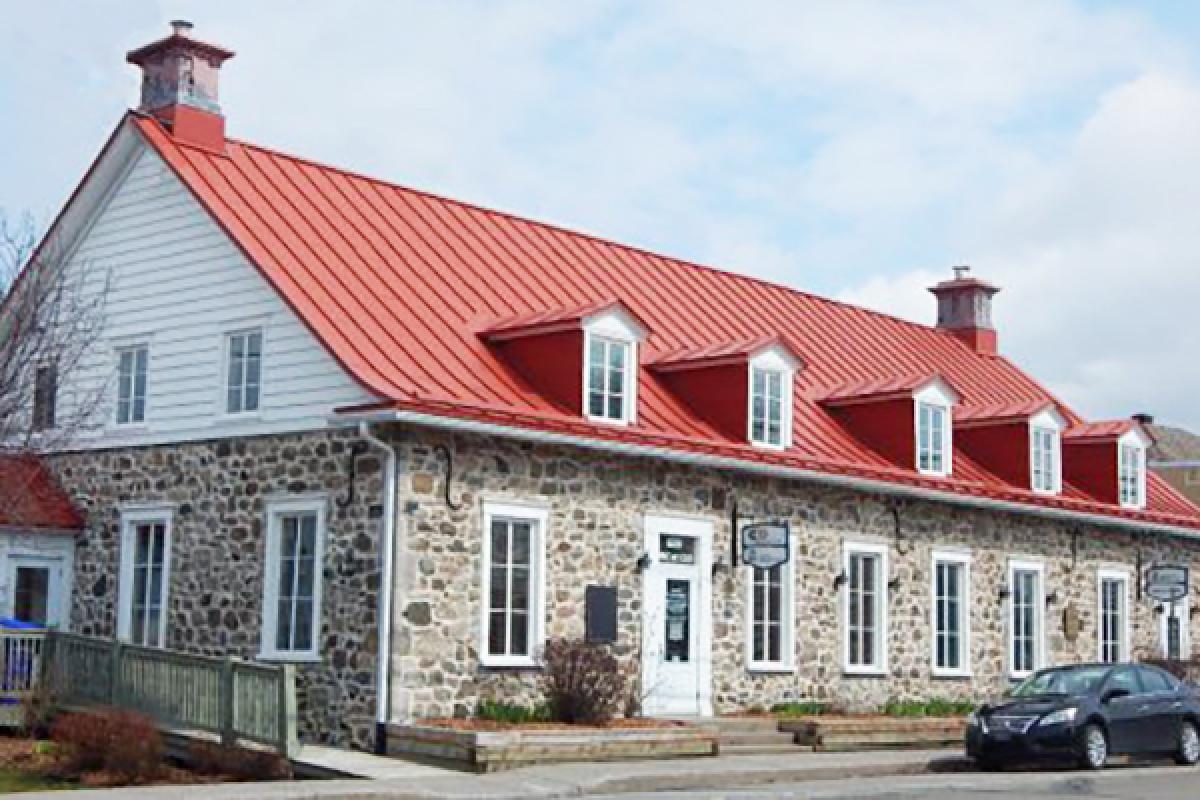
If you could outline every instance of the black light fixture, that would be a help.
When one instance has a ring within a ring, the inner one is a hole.
[[[833,589],[838,590],[848,582],[848,577],[844,569],[835,576],[833,583]]]
[[[1160,615],[1164,613],[1166,609],[1163,604],[1160,603],[1155,605],[1154,612],[1156,615]]]
[[[887,586],[889,590],[893,591],[897,590],[900,584],[900,577],[894,577],[887,582]]]
[[[1003,601],[1010,597],[1012,593],[1010,588],[1006,586],[1002,586],[998,592],[998,600]]]
[[[1047,606],[1058,603],[1058,592],[1056,589],[1050,591],[1046,596],[1045,601]]]
[[[638,572],[644,572],[651,566],[651,557],[649,552],[644,552],[636,561],[635,566]]]

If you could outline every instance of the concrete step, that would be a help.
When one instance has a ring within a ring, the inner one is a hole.
[[[790,755],[799,755],[813,752],[811,747],[798,745],[792,742],[772,744],[738,744],[728,745],[723,742],[719,746],[719,755],[758,755],[767,754]]]
[[[704,720],[704,724],[713,725],[723,734],[728,731],[769,731],[773,732],[778,730],[778,720],[771,716],[720,716]]]
[[[794,734],[776,731],[742,731],[722,731],[719,736],[719,742],[722,747],[729,745],[791,745],[796,743]]]

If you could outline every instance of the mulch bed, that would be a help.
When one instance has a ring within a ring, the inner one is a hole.
[[[470,718],[428,718],[417,721],[417,726],[468,731],[549,730],[601,730],[624,729],[657,729],[686,727],[686,723],[674,720],[638,718],[619,718],[600,725],[589,725],[558,723],[509,723],[490,720]]]
[[[0,770],[9,770],[36,777],[54,780],[64,780],[64,787],[77,786],[92,788],[109,788],[129,785],[122,777],[105,771],[86,772],[77,780],[63,779],[59,773],[59,758],[56,754],[53,743],[26,738],[0,736]],[[235,777],[224,775],[212,775],[202,774],[170,764],[163,764],[155,778],[138,785],[201,785],[238,781]]]

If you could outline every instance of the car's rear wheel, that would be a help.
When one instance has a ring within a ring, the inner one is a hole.
[[[1193,765],[1200,761],[1200,735],[1194,722],[1185,720],[1180,727],[1178,744],[1175,756],[1177,762],[1182,765]]]
[[[1108,744],[1106,735],[1102,727],[1093,723],[1086,726],[1081,735],[1079,745],[1079,761],[1081,766],[1088,769],[1097,770],[1104,768],[1108,758]]]

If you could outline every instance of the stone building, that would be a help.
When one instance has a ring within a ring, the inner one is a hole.
[[[918,325],[790,289],[367,178],[225,137],[217,83],[231,52],[196,40],[183,22],[169,36],[128,55],[146,74],[140,107],[124,116],[50,233],[71,244],[65,268],[82,279],[106,270],[108,323],[79,378],[42,403],[98,392],[108,399],[85,436],[47,460],[87,522],[74,541],[69,627],[147,645],[297,663],[304,737],[360,747],[379,746],[388,721],[470,712],[481,699],[536,700],[539,648],[549,637],[584,637],[591,619],[616,618],[614,647],[638,684],[629,705],[649,714],[711,714],[808,698],[864,709],[894,698],[984,696],[1046,664],[1079,661],[1190,652],[1190,613],[1168,616],[1141,592],[1143,568],[1196,561],[1200,510],[1145,467],[1149,438],[1135,420],[1085,421],[1000,354],[990,311],[996,289],[962,269],[936,287],[937,326]]]

